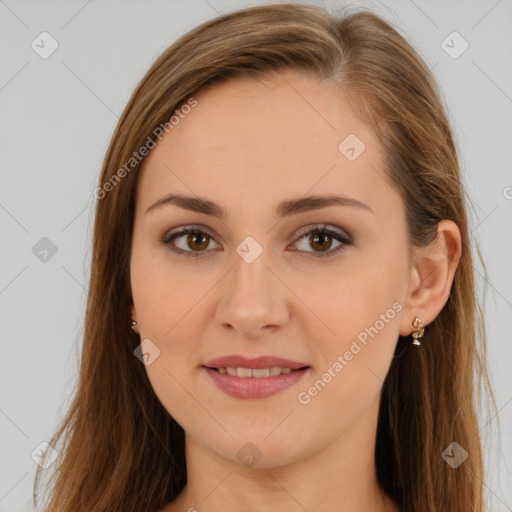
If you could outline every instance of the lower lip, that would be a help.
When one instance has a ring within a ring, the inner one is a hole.
[[[219,389],[232,397],[248,399],[255,398],[265,398],[276,394],[290,387],[299,381],[306,373],[310,367],[292,371],[292,372],[275,376],[263,377],[251,377],[243,378],[227,374],[222,374],[216,370],[206,367],[204,367]]]

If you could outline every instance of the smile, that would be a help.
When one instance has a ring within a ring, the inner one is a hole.
[[[213,368],[203,367],[210,377],[220,390],[232,397],[246,399],[265,398],[276,394],[289,388],[298,382],[310,370],[310,366],[294,370],[287,368],[274,367],[255,369],[240,367]]]

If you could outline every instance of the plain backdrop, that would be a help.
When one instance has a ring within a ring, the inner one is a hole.
[[[205,20],[241,7],[264,3],[226,0],[150,1],[36,1],[0,0],[0,224],[1,228],[0,319],[1,346],[0,361],[0,512],[33,510],[31,500],[36,464],[30,454],[53,434],[70,401],[70,391],[77,374],[89,274],[94,201],[92,194],[111,135],[133,89],[156,57],[179,36]],[[493,511],[512,511],[512,144],[512,1],[406,1],[356,2],[351,5],[372,9],[396,25],[428,63],[442,88],[459,149],[464,180],[472,201],[471,234],[480,245],[488,271],[487,279],[481,266],[476,265],[479,296],[485,305],[489,347],[489,363],[499,414],[481,417],[489,480],[486,488]],[[333,11],[345,2],[313,2]],[[501,425],[501,444],[498,438],[498,419]]]

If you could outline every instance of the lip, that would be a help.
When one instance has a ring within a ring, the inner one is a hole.
[[[250,359],[240,355],[229,355],[210,360],[202,366],[220,390],[233,397],[246,399],[259,398],[265,398],[276,394],[294,385],[311,369],[309,365],[288,359],[268,355]],[[292,369],[291,373],[265,377],[250,377],[244,378],[221,373],[216,370],[222,367],[238,367],[258,369],[276,367]]]
[[[302,363],[274,356],[262,356],[255,358],[249,358],[239,355],[229,355],[214,359],[205,363],[203,366],[209,368],[232,367],[238,367],[258,369],[274,367],[289,368],[296,370],[309,366],[305,363]]]
[[[294,385],[307,373],[312,369],[309,367],[295,370],[287,374],[265,377],[251,377],[243,378],[227,374],[222,374],[215,369],[207,367],[203,367],[220,390],[232,397],[246,399],[265,398],[276,394]]]

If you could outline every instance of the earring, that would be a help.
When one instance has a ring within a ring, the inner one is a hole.
[[[416,329],[417,330],[412,333],[412,337],[413,339],[412,344],[415,345],[420,346],[421,344],[422,343],[418,340],[424,335],[424,327],[422,326],[422,322],[420,318],[416,316],[412,324]]]
[[[132,326],[133,327],[137,325],[137,322],[132,320],[131,323],[130,334],[136,334],[134,330],[133,332]]]

